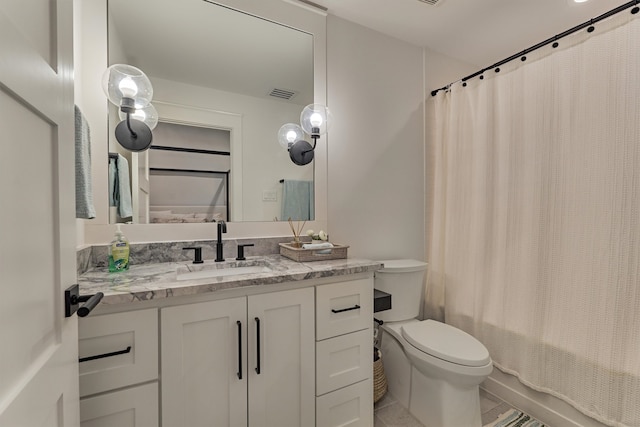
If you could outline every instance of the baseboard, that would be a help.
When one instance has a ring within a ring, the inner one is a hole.
[[[519,382],[517,378],[494,368],[492,374],[481,384],[481,388],[518,409],[523,411],[551,427],[607,427],[607,426],[583,414],[567,403],[551,395],[536,391]]]

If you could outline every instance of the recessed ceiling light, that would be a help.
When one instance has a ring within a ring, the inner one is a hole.
[[[576,3],[583,3],[589,1],[587,0],[572,0]]]

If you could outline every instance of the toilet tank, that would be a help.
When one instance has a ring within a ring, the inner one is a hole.
[[[375,272],[374,288],[387,293],[391,294],[391,309],[375,313],[375,317],[384,321],[400,321],[415,318],[419,315],[420,309],[423,303],[424,287],[424,278],[426,273],[427,263],[410,259],[399,259],[397,260],[387,260],[379,261],[383,264],[383,268]]]

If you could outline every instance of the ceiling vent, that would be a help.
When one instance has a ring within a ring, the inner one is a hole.
[[[269,96],[270,96],[286,100],[290,100],[291,99],[295,96],[297,92],[285,89],[284,89],[275,88],[270,91]]]
[[[434,5],[441,3],[444,0],[417,0],[419,1],[427,4]]]

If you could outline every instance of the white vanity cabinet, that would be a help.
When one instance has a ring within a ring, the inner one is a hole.
[[[303,288],[237,298],[161,308],[161,340],[162,412],[163,427],[177,427],[202,425],[221,426],[315,426],[315,372],[314,295],[313,288]]]
[[[136,304],[102,304],[91,316],[79,320],[79,354],[85,361],[80,363],[81,427],[185,427],[189,426],[242,427],[369,427],[373,425],[373,331],[373,273],[354,274],[233,288],[223,293],[207,292],[147,300]]]

